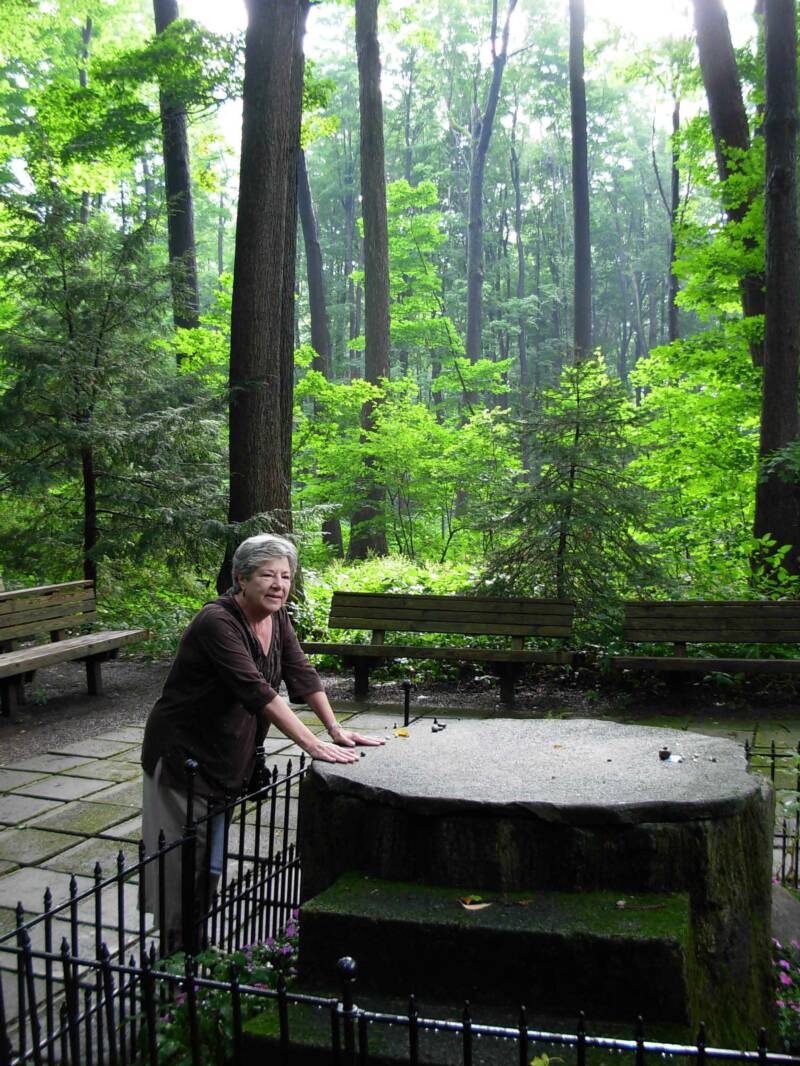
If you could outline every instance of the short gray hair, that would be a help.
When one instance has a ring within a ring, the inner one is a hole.
[[[239,591],[238,578],[241,576],[248,577],[260,566],[271,559],[287,557],[293,577],[296,571],[298,562],[297,549],[293,543],[286,539],[272,534],[259,534],[246,539],[237,547],[232,560],[232,571],[233,585],[230,591],[232,595]]]

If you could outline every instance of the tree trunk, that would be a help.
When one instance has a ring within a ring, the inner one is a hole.
[[[284,283],[282,293],[280,351],[281,457],[287,505],[283,527],[286,532],[292,530],[291,492],[294,373],[294,353],[296,345],[296,266],[298,215],[298,188],[300,161],[302,154],[300,135],[301,131],[304,71],[303,39],[310,0],[301,0],[295,3],[295,24],[291,73],[290,118],[287,165],[283,268]]]
[[[591,320],[591,264],[586,107],[583,46],[584,34],[584,0],[570,0],[569,7],[570,24],[569,67],[572,155],[572,185],[574,240],[574,357],[577,362],[587,357],[592,351]]]
[[[88,73],[87,69],[89,54],[89,46],[93,30],[92,18],[88,15],[81,33],[83,47],[81,53],[81,64],[79,70],[79,84],[82,89],[88,88]],[[88,223],[90,210],[90,192],[86,190],[81,193],[81,206],[79,220],[84,225]]]
[[[84,580],[97,581],[97,566],[94,558],[89,555],[96,545],[99,537],[97,518],[97,492],[96,475],[92,445],[86,444],[81,447],[82,476],[84,503],[84,539],[83,568]]]
[[[774,452],[796,441],[800,430],[798,415],[798,359],[800,355],[800,237],[797,213],[797,53],[795,0],[765,0],[765,179],[766,305],[762,409],[759,456],[763,464]],[[789,572],[796,574],[800,568],[800,491],[793,473],[788,480],[780,476],[781,471],[767,472],[763,470],[756,489],[756,511],[754,527],[756,537],[771,536],[779,547],[793,545],[782,562]]]
[[[517,271],[516,296],[520,304],[517,321],[518,333],[518,354],[520,377],[520,391],[523,403],[527,403],[527,392],[529,385],[529,374],[527,354],[527,330],[526,315],[520,308],[526,294],[526,269],[522,229],[523,222],[519,159],[516,148],[516,123],[517,113],[515,109],[511,141],[511,174],[514,193],[514,214],[515,240],[517,255]]]
[[[231,321],[229,448],[230,485],[229,522],[236,527],[269,513],[269,520],[256,521],[253,526],[285,531],[291,527],[291,505],[286,444],[287,395],[291,395],[285,351],[292,316],[285,313],[286,303],[295,290],[287,209],[292,203],[300,118],[296,71],[307,5],[306,0],[248,0],[248,27],[246,32],[242,140]],[[231,544],[218,581],[218,588],[229,585]]]
[[[219,195],[217,226],[217,267],[218,277],[222,275],[224,271],[224,238],[225,234],[224,191],[221,187]]]
[[[173,321],[176,327],[195,328],[199,325],[199,297],[186,111],[183,107],[169,100],[164,93],[159,93],[160,102],[167,211],[169,257],[172,274]],[[179,17],[177,0],[153,0],[156,32],[161,33]]]
[[[375,384],[389,376],[389,329],[390,325],[388,243],[382,100],[380,80],[381,71],[377,27],[378,0],[356,0],[356,42],[359,78],[361,187],[364,236],[364,297],[365,379]],[[364,503],[352,517],[352,528],[348,554],[350,559],[363,559],[370,553],[382,555],[388,551],[382,521],[383,489],[373,483],[368,471],[365,487]],[[372,426],[372,406],[368,403],[361,414],[365,431]]]
[[[311,332],[311,344],[316,354],[313,361],[313,368],[328,378],[330,373],[331,344],[326,305],[325,284],[321,249],[304,153],[301,150],[298,169],[298,204],[306,254],[306,259]]]
[[[722,0],[693,0],[696,35],[701,70],[707,97],[719,177],[723,183],[739,169],[738,163],[730,157],[730,152],[746,152],[750,145],[749,129],[727,17]],[[760,315],[765,313],[764,278],[759,272],[741,279],[740,290],[744,317]],[[751,205],[751,197],[733,205],[725,194],[725,207],[728,220],[733,223],[742,223]],[[754,366],[763,363],[763,344],[752,340],[750,349]],[[756,246],[752,239],[744,238],[744,246],[750,250]]]
[[[669,343],[679,339],[678,309],[677,300],[679,288],[679,282],[674,269],[676,253],[676,236],[675,232],[679,214],[680,196],[679,147],[680,117],[680,102],[676,97],[673,102],[671,156],[671,178],[669,211],[670,223],[668,294],[668,325],[667,338]]]
[[[497,0],[492,0],[492,25],[491,42],[493,71],[483,112],[472,129],[472,157],[470,171],[468,211],[468,231],[466,356],[474,363],[482,356],[483,248],[484,242],[483,199],[485,167],[507,56],[510,18],[518,0],[509,0],[501,36],[500,50],[497,50]]]

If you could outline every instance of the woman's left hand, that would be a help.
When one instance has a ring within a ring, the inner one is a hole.
[[[352,731],[348,731],[338,725],[333,727],[328,731],[332,741],[334,744],[345,747],[364,746],[379,746],[385,744],[385,739],[377,737],[367,737]]]

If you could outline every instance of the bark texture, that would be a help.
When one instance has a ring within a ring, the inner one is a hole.
[[[235,526],[253,521],[253,530],[265,526],[282,532],[291,529],[290,454],[286,455],[291,430],[292,364],[288,351],[293,341],[294,239],[296,200],[295,186],[299,141],[302,79],[302,42],[307,4],[304,0],[249,0],[243,99],[243,127],[232,302],[230,375],[230,487],[229,522]],[[225,565],[217,584],[228,585]]]
[[[389,376],[389,282],[388,239],[380,57],[377,27],[378,0],[356,0],[356,43],[359,78],[361,185],[364,234],[364,304],[365,380],[376,383]],[[385,534],[380,522],[383,491],[379,486],[366,484],[364,505],[352,517],[353,528],[348,553],[351,559],[365,558],[369,553],[386,554],[387,548]],[[366,404],[362,418],[366,430],[371,426],[372,408]]]
[[[701,70],[707,97],[718,171],[721,181],[725,182],[738,168],[736,153],[747,151],[750,145],[749,127],[727,17],[722,0],[693,0],[696,37]],[[740,288],[744,317],[763,315],[765,310],[764,279],[759,272],[741,278]],[[726,201],[725,208],[729,222],[737,224],[743,221],[751,204],[750,198],[739,202]],[[749,345],[754,366],[763,362],[763,345],[755,340]],[[754,243],[745,241],[745,247],[752,247]]]
[[[776,451],[797,440],[800,427],[798,416],[798,359],[800,355],[800,237],[797,213],[797,48],[794,0],[765,0],[765,172],[766,308],[760,451],[762,463]],[[755,536],[771,535],[779,545],[793,545],[783,563],[792,574],[800,570],[800,492],[794,478],[786,480],[776,471],[763,470],[756,489]]]
[[[162,90],[159,95],[162,131],[167,211],[169,257],[172,273],[173,318],[176,327],[195,328],[199,325],[199,299],[190,162],[186,113],[184,108],[167,97]],[[179,17],[178,0],[153,0],[156,32],[161,33]]]
[[[574,358],[578,362],[590,354],[592,346],[591,311],[591,264],[586,103],[584,76],[584,0],[570,0],[569,7],[570,28],[569,55],[570,108],[571,118],[573,223],[574,227]]]

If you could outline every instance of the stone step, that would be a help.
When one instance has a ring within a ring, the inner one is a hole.
[[[689,903],[686,894],[583,892],[480,893],[480,909],[466,909],[459,901],[468,895],[456,889],[384,881],[353,873],[344,876],[301,908],[299,969],[302,982],[312,985],[326,982],[338,958],[349,954],[359,962],[359,987],[367,992],[396,994],[401,991],[444,1002],[501,1003],[576,1017],[581,1009],[590,1017],[631,1021],[641,1014],[645,1019],[696,1025],[692,1008]]]

